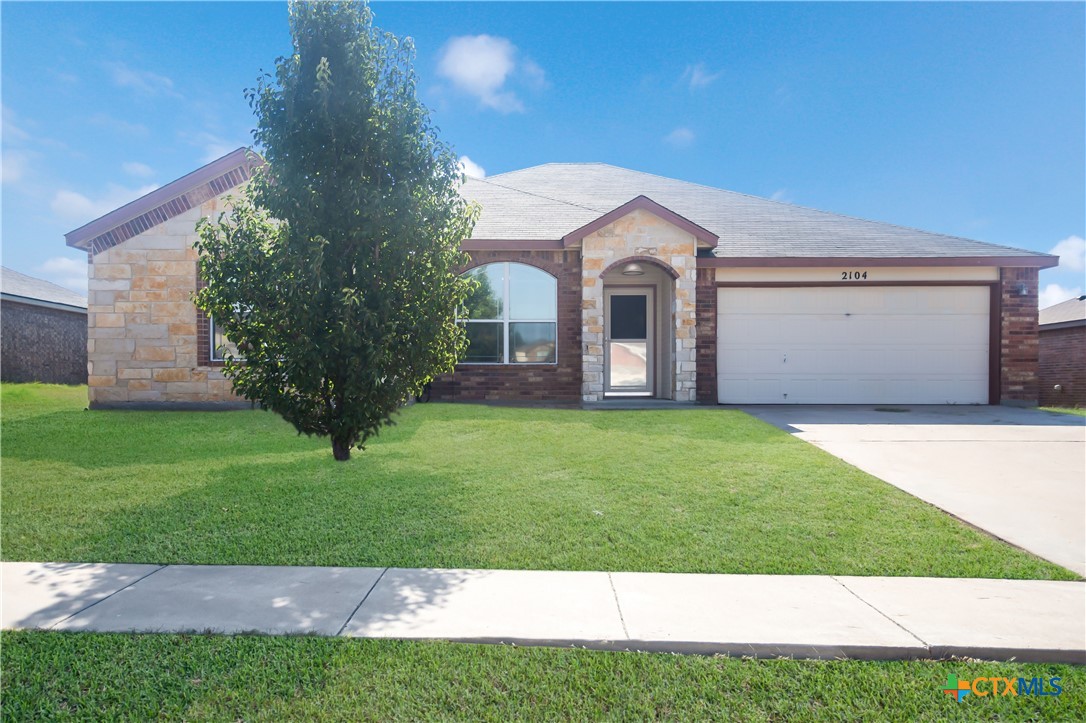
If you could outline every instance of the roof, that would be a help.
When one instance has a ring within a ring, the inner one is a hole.
[[[982,260],[1015,258],[1015,263],[1044,267],[1057,265],[1057,256],[835,214],[600,163],[551,163],[480,179],[468,178],[460,189],[463,196],[480,204],[482,210],[471,241],[557,241],[641,195],[719,238],[712,254],[720,259],[788,258],[850,258],[881,259],[912,258]]]
[[[158,225],[242,184],[250,177],[252,169],[263,161],[243,147],[238,149],[184,176],[66,234],[67,245],[95,253],[99,253]]]
[[[78,293],[53,283],[26,275],[5,267],[0,267],[0,293],[5,300],[41,305],[69,307],[73,310],[87,310],[87,299]]]
[[[1067,326],[1076,326],[1086,324],[1086,295],[1082,295],[1040,310],[1039,315],[1039,325],[1050,328],[1054,325]]]

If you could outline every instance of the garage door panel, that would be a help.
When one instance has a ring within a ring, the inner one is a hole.
[[[719,400],[735,403],[988,403],[989,289],[978,287],[897,287],[725,288],[718,291],[718,372]]]

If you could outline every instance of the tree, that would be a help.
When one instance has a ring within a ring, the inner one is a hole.
[[[301,433],[331,437],[334,459],[343,460],[391,421],[392,414],[437,374],[450,372],[466,345],[464,330],[456,323],[456,312],[473,285],[455,272],[465,261],[458,242],[470,235],[476,213],[456,192],[462,178],[455,155],[440,140],[416,94],[412,42],[374,29],[368,5],[351,2],[291,3],[292,56],[278,59],[275,77],[264,75],[246,95],[258,120],[253,135],[264,161],[229,213],[200,223],[200,273],[206,284],[195,296],[197,306],[213,317],[239,351],[226,354],[225,372],[238,394],[282,415]]]

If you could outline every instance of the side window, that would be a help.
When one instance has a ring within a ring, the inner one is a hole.
[[[498,262],[470,269],[465,275],[476,280],[477,287],[459,314],[466,327],[469,344],[463,363],[476,364],[512,364],[523,363],[552,364],[556,362],[556,303],[557,282],[553,276],[532,266],[509,262]]]

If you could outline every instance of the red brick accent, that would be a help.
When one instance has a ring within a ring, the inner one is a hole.
[[[197,340],[197,365],[201,367],[225,367],[225,361],[215,361],[210,358],[211,344],[211,335],[210,320],[202,309],[197,308],[196,326]],[[207,284],[197,271],[196,284],[196,290],[203,289]]]
[[[89,240],[87,245],[92,256],[119,244],[195,207],[243,183],[250,177],[251,169],[249,165],[242,165],[208,181]]]
[[[1034,406],[1038,400],[1038,268],[1002,268],[1000,286],[1001,297],[1000,342],[1000,402]]]
[[[696,305],[696,398],[699,403],[717,403],[717,365],[716,361],[717,333],[717,289],[715,285],[715,268],[697,268],[695,297]]]
[[[472,260],[464,270],[488,263],[505,261],[528,264],[539,268],[555,276],[557,280],[557,365],[459,365],[453,374],[437,377],[432,384],[432,399],[447,401],[510,401],[576,403],[580,400],[582,373],[581,263],[578,251],[550,250],[512,251],[471,251]]]
[[[1038,373],[1040,406],[1086,407],[1086,324],[1072,327],[1052,329],[1040,328],[1039,333],[1039,356]],[[1058,391],[1054,389],[1056,385],[1062,388]]]

